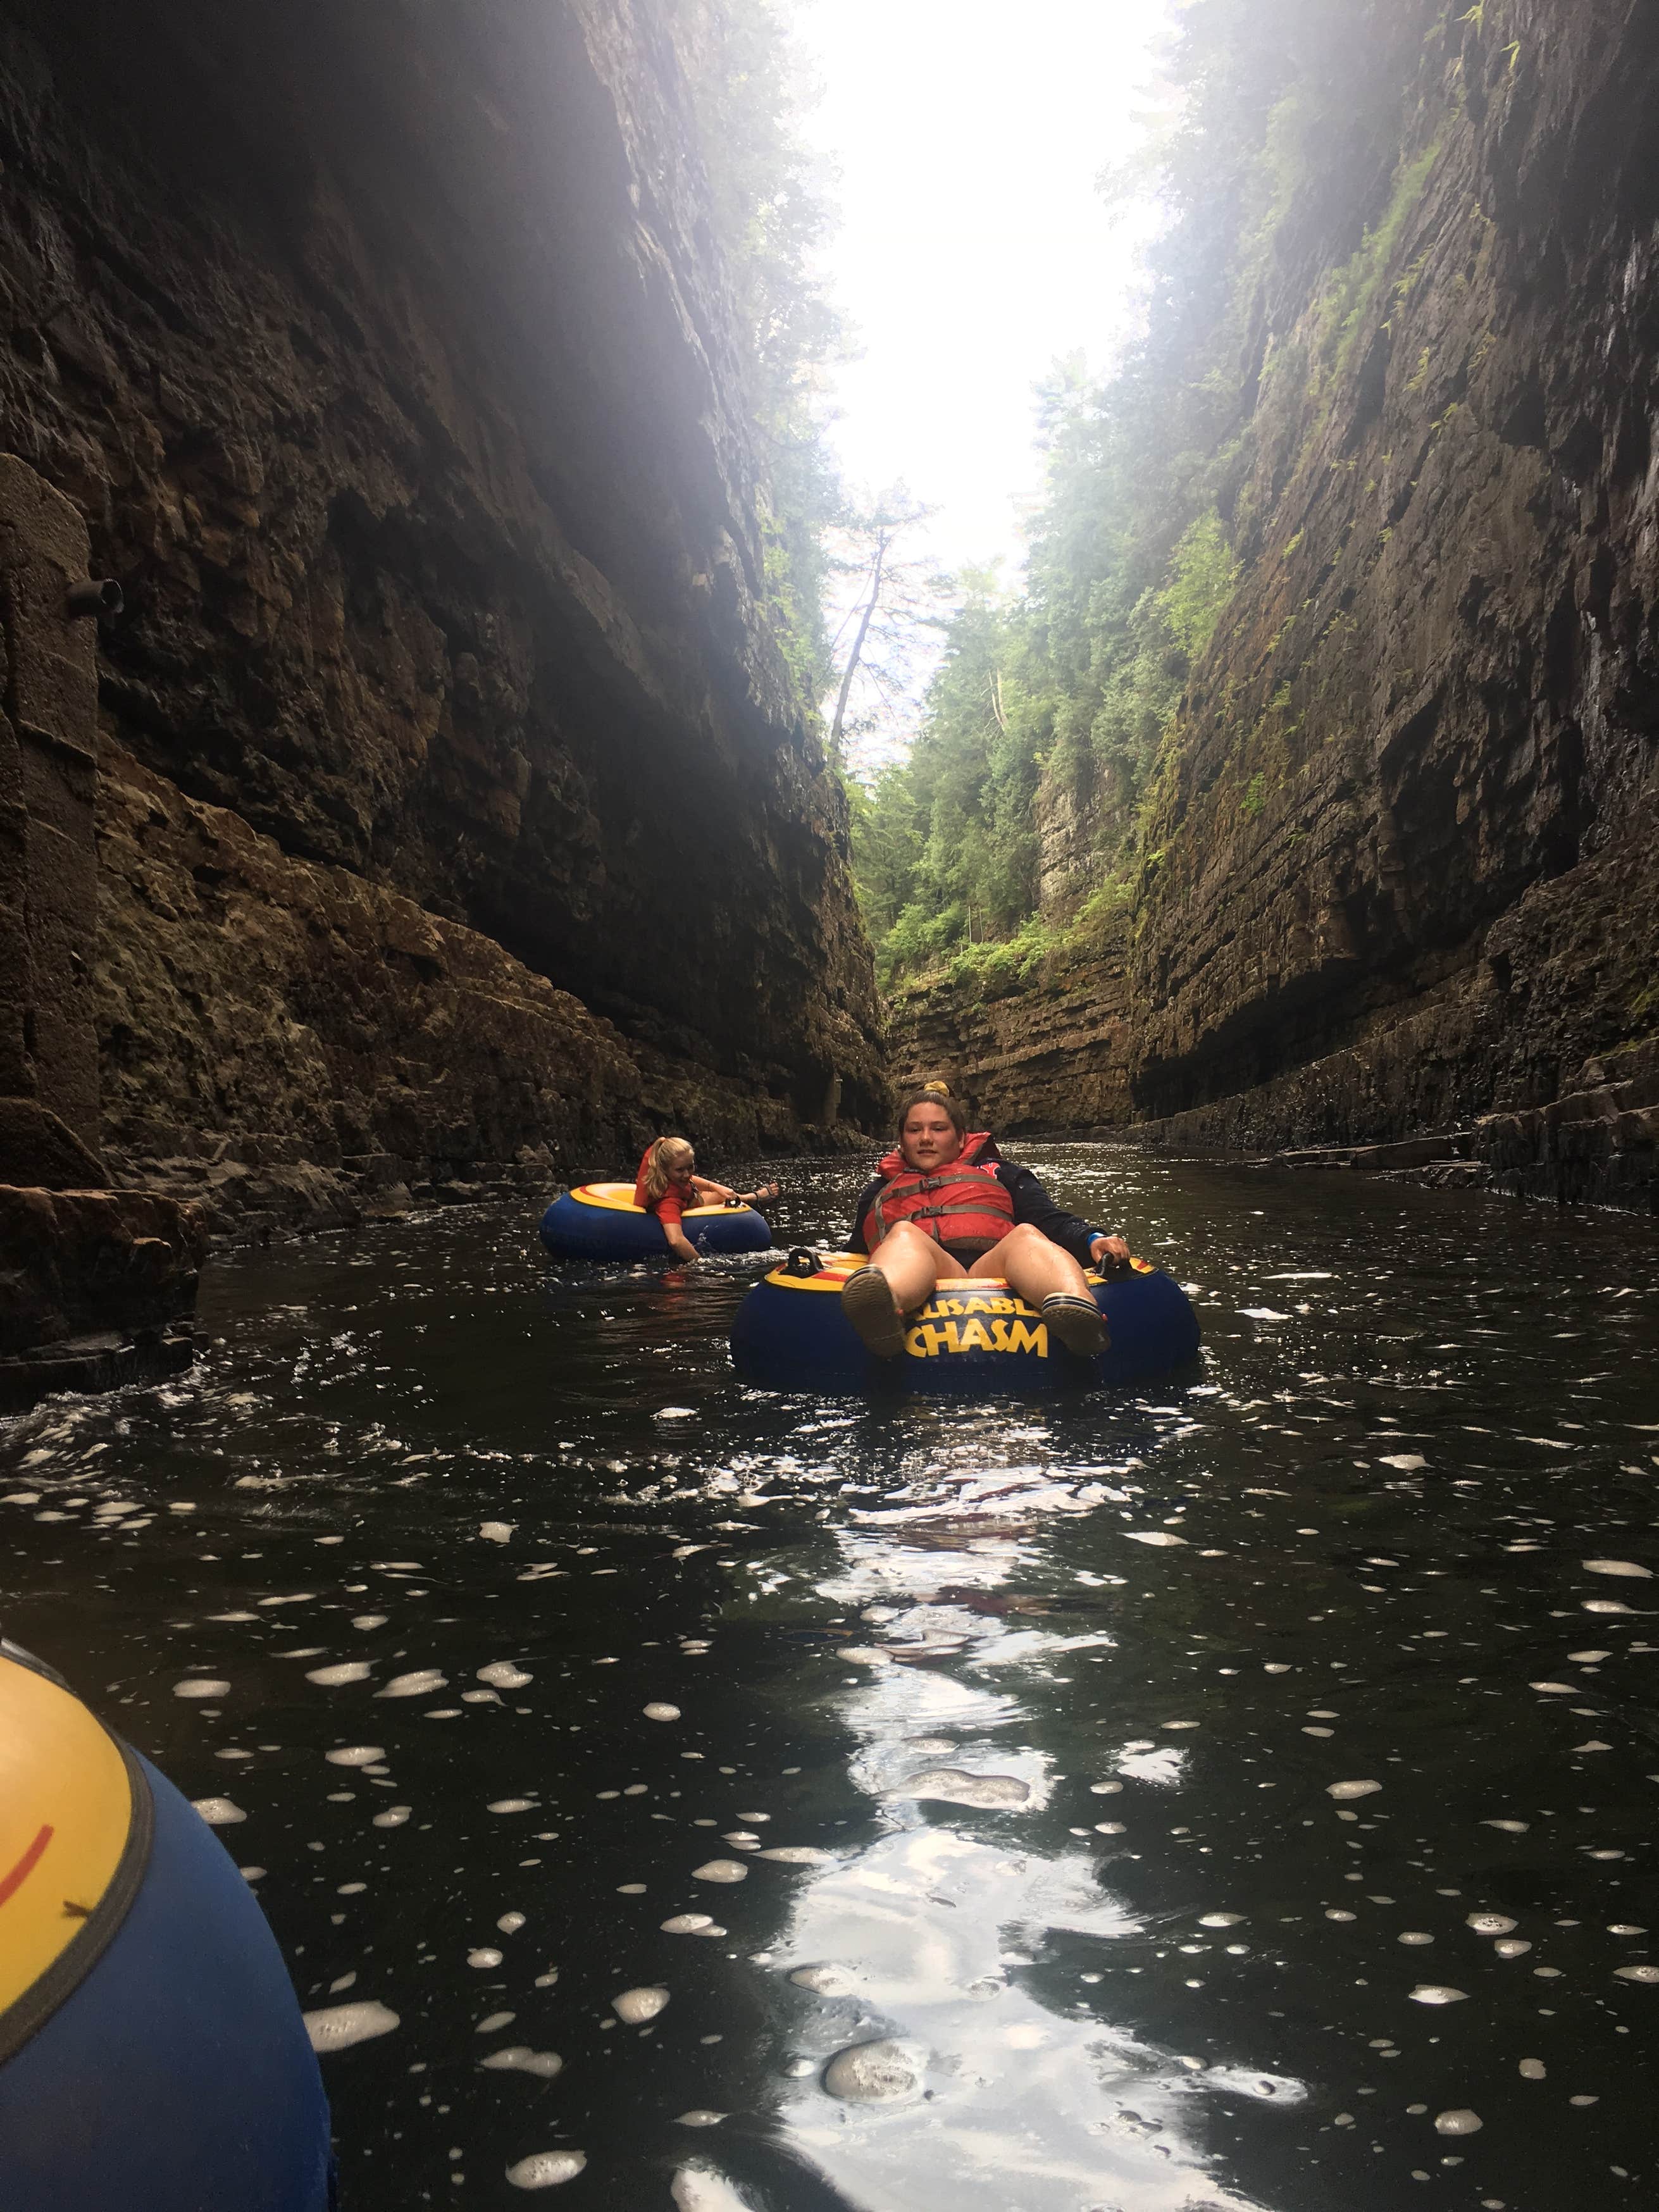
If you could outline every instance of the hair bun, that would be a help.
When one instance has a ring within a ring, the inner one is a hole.
[[[949,1083],[934,1079],[925,1084],[922,1087],[927,1092],[944,1097],[951,1097]]]

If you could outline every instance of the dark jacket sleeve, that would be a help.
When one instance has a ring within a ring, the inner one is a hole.
[[[846,1249],[863,1255],[866,1249],[864,1237],[865,1224],[870,1210],[882,1187],[882,1178],[875,1177],[866,1185],[857,1203],[852,1235]]]
[[[1090,1244],[1091,1238],[1106,1233],[1057,1205],[1032,1170],[1002,1160],[996,1166],[997,1176],[1012,1197],[1016,1223],[1033,1224],[1086,1269],[1092,1265]]]

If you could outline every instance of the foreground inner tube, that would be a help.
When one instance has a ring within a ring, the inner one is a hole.
[[[41,1662],[0,1639],[0,2203],[7,2212],[325,2212],[331,2203],[329,2116],[318,2067],[283,1960],[260,1910],[224,1848],[188,1802],[149,1763],[117,1741]]]
[[[799,1255],[750,1289],[739,1307],[732,1334],[733,1362],[744,1379],[773,1388],[860,1391],[884,1387],[942,1395],[985,1395],[1083,1387],[1121,1387],[1176,1370],[1197,1357],[1200,1337],[1197,1318],[1185,1294],[1171,1277],[1140,1260],[1116,1280],[1088,1279],[1109,1328],[1110,1347],[1095,1360],[1073,1356],[1053,1336],[1039,1314],[998,1279],[962,1278],[941,1282],[933,1297],[909,1319],[903,1355],[884,1361],[868,1353],[847,1318],[838,1295],[848,1275],[865,1262],[858,1255]]]
[[[555,1200],[542,1218],[539,1235],[546,1249],[556,1256],[606,1261],[634,1261],[669,1256],[670,1249],[660,1220],[633,1202],[633,1183],[592,1183],[572,1189]],[[715,1255],[769,1249],[772,1232],[757,1210],[745,1204],[707,1206],[686,1210],[681,1220],[685,1236],[697,1250]]]

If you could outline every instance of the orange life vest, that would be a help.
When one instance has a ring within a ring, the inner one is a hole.
[[[897,1147],[880,1161],[878,1171],[885,1184],[872,1204],[863,1228],[867,1249],[872,1252],[896,1223],[907,1220],[943,1245],[977,1243],[988,1248],[1005,1237],[1014,1224],[1013,1200],[989,1164],[1000,1157],[988,1132],[968,1134],[957,1158],[930,1176],[909,1167]]]

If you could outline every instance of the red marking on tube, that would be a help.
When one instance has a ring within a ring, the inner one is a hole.
[[[0,1905],[5,1904],[21,1886],[39,1863],[55,1832],[50,1825],[43,1825],[35,1838],[13,1868],[0,1881]]]

